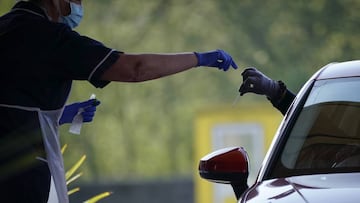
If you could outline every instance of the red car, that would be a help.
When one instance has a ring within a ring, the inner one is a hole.
[[[245,149],[241,147],[228,148],[216,151],[202,158],[199,164],[199,172],[201,177],[213,182],[231,184],[239,203],[276,203],[280,202],[293,203],[360,203],[360,60],[337,63],[332,63],[322,68],[310,78],[297,95],[279,127],[257,177],[255,183],[248,187],[247,182],[249,162]]]

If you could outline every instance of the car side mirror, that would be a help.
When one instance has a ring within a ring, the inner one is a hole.
[[[231,148],[226,148],[215,151],[201,158],[199,165],[199,173],[201,177],[209,181],[217,183],[230,184],[234,191],[237,199],[239,199],[242,194],[248,187],[247,182],[249,171],[249,166],[248,156],[244,148],[240,147],[229,147]]]

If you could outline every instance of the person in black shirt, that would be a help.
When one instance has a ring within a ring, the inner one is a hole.
[[[228,53],[218,49],[206,52],[195,52],[164,54],[151,53],[143,54],[132,54],[110,48],[98,41],[82,35],[73,30],[79,23],[83,15],[81,0],[31,0],[17,2],[11,11],[0,17],[0,111],[0,197],[2,202],[33,202],[38,203],[47,202],[51,178],[53,178],[56,191],[59,202],[68,203],[67,191],[58,130],[66,101],[69,95],[73,80],[87,81],[97,88],[103,88],[112,81],[123,82],[141,82],[160,78],[201,66],[213,67],[226,71],[232,67],[236,69],[236,64]]]

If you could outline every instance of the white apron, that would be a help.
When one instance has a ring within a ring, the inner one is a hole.
[[[63,108],[58,110],[48,111],[43,111],[38,108],[26,107],[11,105],[0,104],[0,106],[10,108],[14,108],[23,110],[28,111],[35,111],[38,113],[39,121],[41,128],[42,136],[45,150],[46,154],[46,159],[51,175],[53,179],[59,203],[68,203],[69,201],[67,193],[67,189],[65,177],[65,172],[64,168],[63,159],[61,151],[58,128],[59,126],[58,122],[63,112]]]

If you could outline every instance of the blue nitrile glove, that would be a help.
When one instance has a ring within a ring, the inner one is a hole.
[[[224,71],[227,71],[230,67],[231,66],[235,69],[237,69],[238,68],[236,64],[233,60],[231,56],[227,53],[225,51],[221,50],[218,49],[213,51],[198,53],[200,52],[194,52],[197,57],[198,61],[198,62],[197,66],[201,66],[216,67]]]
[[[253,67],[249,67],[251,68],[246,68],[242,73],[243,78],[243,82],[240,87],[239,91],[241,96],[245,94],[246,93],[251,92],[256,94],[265,95],[272,100],[276,99],[280,96],[281,92],[280,90],[280,86],[278,82],[271,79]]]
[[[78,113],[80,111],[82,111],[81,114],[83,118],[83,122],[90,122],[94,119],[93,118],[95,115],[96,108],[100,103],[101,102],[96,99],[92,99],[82,102],[73,103],[66,106],[65,107],[62,115],[60,119],[59,124],[61,125],[65,123],[72,123],[73,119]]]

